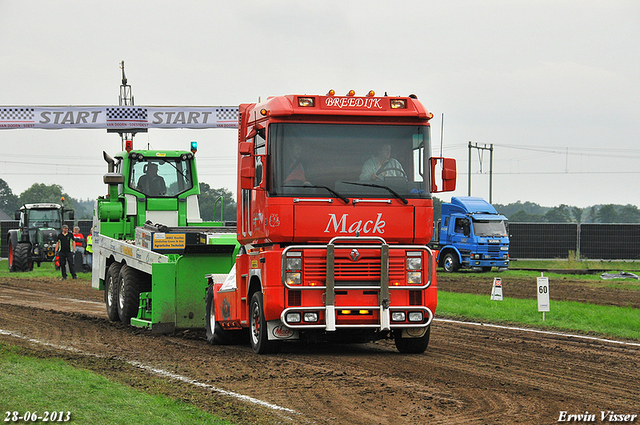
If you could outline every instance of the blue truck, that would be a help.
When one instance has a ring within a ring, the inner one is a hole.
[[[503,270],[509,267],[509,238],[507,228],[507,217],[498,213],[494,207],[483,199],[478,197],[452,197],[450,203],[443,203],[437,234],[435,248],[439,249],[438,258],[438,265],[448,272],[455,272],[462,268],[468,268],[479,271],[489,272],[493,266]]]

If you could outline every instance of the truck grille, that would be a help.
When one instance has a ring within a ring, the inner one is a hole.
[[[494,255],[498,255],[500,252],[500,246],[498,245],[488,245],[487,253]]]
[[[353,282],[356,284],[360,282],[379,282],[381,277],[381,262],[380,258],[363,258],[357,261],[353,261],[348,258],[336,258],[334,268],[335,280],[342,283]],[[303,267],[305,280],[324,281],[326,277],[326,258],[305,257]],[[389,280],[403,282],[405,278],[405,265],[403,257],[391,257],[389,260]]]

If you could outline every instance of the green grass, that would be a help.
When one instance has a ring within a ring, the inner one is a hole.
[[[587,260],[577,261],[573,256],[566,259],[538,260],[512,260],[510,264],[511,268],[537,268],[554,269],[587,270],[611,270],[640,271],[640,261],[623,260],[619,261]]]
[[[0,260],[0,277],[22,278],[43,277],[61,278],[61,271],[55,269],[54,263],[42,263],[39,268],[36,263],[34,266],[33,271],[16,273],[9,272],[8,267],[8,260]],[[77,275],[78,279],[82,279],[91,280],[91,273],[82,273],[78,272]],[[70,279],[70,274],[67,267],[67,273]]]
[[[0,407],[3,420],[7,421],[7,412],[18,412],[19,416],[36,411],[40,417],[47,412],[70,412],[70,423],[83,424],[230,424],[184,402],[173,400],[164,396],[149,395],[126,386],[112,382],[103,377],[88,371],[70,366],[61,360],[36,358],[24,355],[21,349],[0,344]]]
[[[542,320],[542,313],[538,312],[537,299],[527,299],[505,298],[501,301],[492,301],[489,295],[481,295],[465,294],[439,291],[438,300],[437,315],[455,318],[464,318],[487,322],[534,326],[538,328],[550,328],[567,331],[574,331],[584,333],[596,333],[607,337],[640,340],[640,314],[638,310],[630,307],[617,307],[596,305],[567,301],[550,301],[550,312],[545,313],[545,321]]]

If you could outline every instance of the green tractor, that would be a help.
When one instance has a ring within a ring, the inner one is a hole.
[[[74,210],[66,210],[63,205],[48,203],[37,203],[35,204],[25,204],[15,212],[15,219],[20,221],[19,228],[8,230],[7,239],[9,250],[9,272],[23,272],[33,270],[33,264],[40,266],[42,262],[50,262],[54,261],[57,238],[64,221],[65,212],[70,220],[74,219]]]

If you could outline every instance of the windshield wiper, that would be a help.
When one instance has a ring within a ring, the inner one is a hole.
[[[332,189],[326,186],[318,185],[301,185],[297,186],[289,186],[287,187],[308,188],[316,188],[325,189],[335,196],[336,197],[342,200],[345,204],[349,204],[349,199],[338,193]]]
[[[173,167],[184,179],[186,183],[190,183],[190,179],[189,178],[183,171],[179,170],[175,164],[174,165],[173,161],[167,160],[165,160],[165,163],[167,163]]]
[[[352,182],[346,181],[343,183],[348,184],[350,184],[360,186],[369,187],[373,187],[385,189],[395,196],[397,199],[401,200],[404,204],[408,204],[408,201],[402,196],[390,188],[386,186],[370,183],[366,183]]]

